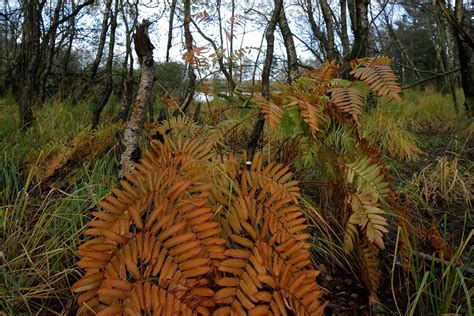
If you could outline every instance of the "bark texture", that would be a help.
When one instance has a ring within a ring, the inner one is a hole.
[[[190,60],[187,65],[188,79],[188,85],[185,94],[182,96],[180,104],[180,109],[175,113],[176,115],[182,112],[186,112],[186,111],[193,99],[196,87],[196,75],[194,71],[193,64],[193,60]],[[191,0],[184,0],[184,25],[185,41],[186,49],[190,57],[193,55],[193,39],[192,34],[190,30],[191,14]]]
[[[359,58],[367,56],[368,50],[369,27],[368,16],[368,6],[370,2],[369,0],[349,0],[348,3],[351,21],[351,26],[354,37],[354,42],[350,54],[346,58],[347,61],[353,60]]]
[[[58,0],[55,7],[52,20],[52,24],[49,30],[49,35],[48,39],[44,42],[48,47],[47,51],[46,64],[41,74],[40,78],[39,95],[39,99],[43,102],[45,98],[46,94],[46,90],[48,78],[50,73],[53,62],[55,51],[55,47],[57,34],[57,30],[60,13],[63,4],[62,0]]]
[[[172,0],[170,7],[170,16],[168,28],[168,38],[166,54],[166,62],[169,62],[169,53],[172,46],[173,28],[174,17],[176,9],[176,6],[177,0]]]
[[[150,24],[147,20],[143,20],[137,27],[134,38],[136,52],[141,66],[140,81],[136,97],[134,101],[131,117],[126,126],[122,143],[125,149],[121,156],[122,175],[129,173],[132,169],[133,165],[132,156],[138,147],[138,136],[143,128],[144,119],[146,112],[146,107],[151,98],[154,78],[153,65],[153,51],[154,47],[151,43],[148,34],[148,28]]]
[[[94,109],[93,116],[92,128],[95,129],[98,125],[100,121],[100,116],[111,95],[113,88],[112,71],[115,42],[117,22],[118,8],[118,0],[115,0],[114,5],[114,9],[111,13],[110,33],[109,40],[108,55],[106,65],[106,85],[101,98],[99,102]]]
[[[474,116],[474,63],[472,50],[473,50],[471,38],[471,45],[468,38],[463,31],[465,29],[461,29],[455,24],[453,24],[453,28],[458,50],[459,63],[461,70],[461,82],[464,93],[465,100],[464,101],[465,112],[470,116]],[[465,19],[464,9],[462,0],[456,0],[455,9],[456,20],[461,27]],[[467,23],[471,23],[472,28],[472,20]]]
[[[298,60],[295,46],[293,38],[293,35],[289,26],[284,8],[281,8],[278,23],[283,37],[287,55],[288,67],[288,83],[290,83],[299,77],[300,74],[298,64]]]
[[[345,0],[340,0],[340,4],[341,32],[341,40],[343,48],[343,52],[344,58],[348,55],[350,50],[349,47],[349,40],[347,28],[347,1]]]
[[[41,59],[41,49],[40,45],[41,31],[41,17],[44,4],[34,0],[28,0],[23,2],[24,10],[23,34],[20,53],[18,63],[16,89],[15,87],[17,101],[19,105],[22,128],[27,128],[31,126],[34,121],[32,107],[38,101],[36,93],[38,90],[38,71]]]
[[[109,22],[109,18],[112,4],[112,0],[106,0],[105,5],[102,22],[100,35],[99,40],[98,47],[95,58],[90,68],[88,82],[82,91],[81,96],[85,94],[85,93],[91,86],[96,76],[100,62],[102,58],[106,40]]]
[[[337,52],[335,48],[334,28],[333,25],[331,17],[331,11],[328,3],[327,0],[320,0],[320,4],[323,17],[326,27],[328,49],[327,54],[327,59],[331,60],[336,59],[337,59]]]
[[[312,32],[313,36],[319,41],[324,57],[327,57],[330,50],[329,46],[329,42],[326,36],[320,28],[316,22],[314,15],[313,9],[312,0],[305,0],[306,4],[305,8],[308,18]]]
[[[117,119],[120,121],[126,121],[129,115],[131,106],[133,101],[133,88],[134,84],[133,71],[133,57],[131,47],[131,35],[137,23],[137,17],[138,13],[136,9],[133,15],[132,27],[130,27],[126,12],[125,7],[123,0],[120,0],[121,4],[121,11],[126,33],[126,49],[124,61],[122,65],[122,76],[121,99],[121,106],[117,115]]]
[[[274,34],[279,18],[280,14],[283,4],[283,0],[274,0],[274,9],[272,13],[271,19],[267,27],[265,34],[267,45],[266,53],[262,75],[262,96],[269,100],[270,96],[270,75],[272,64],[273,59],[274,43]],[[251,160],[257,148],[259,142],[262,136],[265,120],[262,112],[260,112],[255,123],[251,137],[247,146],[249,154],[249,160]]]

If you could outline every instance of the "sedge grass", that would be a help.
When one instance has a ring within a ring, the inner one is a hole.
[[[36,189],[31,186],[32,173],[28,176],[27,181],[11,205],[2,205],[4,213],[1,237],[3,241],[0,263],[0,276],[2,283],[0,294],[0,308],[13,316],[21,313],[34,314],[70,314],[74,306],[70,286],[80,275],[74,264],[77,259],[75,254],[77,245],[81,242],[82,232],[88,219],[90,210],[102,196],[108,192],[115,182],[118,168],[118,157],[112,152],[102,158],[84,165],[82,171],[82,180],[67,192],[59,189],[51,189],[40,199],[30,194]]]

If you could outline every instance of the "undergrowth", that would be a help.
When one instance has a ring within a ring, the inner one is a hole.
[[[89,130],[90,105],[80,103],[75,106],[56,100],[49,101],[35,111],[36,122],[28,132],[19,131],[17,108],[11,98],[0,99],[0,224],[2,228],[0,243],[0,310],[12,315],[23,313],[55,315],[75,313],[75,298],[69,289],[82,275],[74,264],[77,260],[76,248],[83,240],[82,233],[96,203],[117,184],[119,127],[106,120],[96,133]],[[384,286],[379,292],[382,307],[404,315],[442,314],[447,313],[472,314],[473,274],[472,162],[469,157],[472,143],[473,124],[455,112],[450,97],[429,89],[425,91],[405,91],[403,99],[399,101],[382,98],[377,106],[360,116],[361,134],[372,146],[377,147],[395,175],[394,188],[399,195],[401,208],[388,217],[392,229],[380,254]],[[334,165],[331,151],[351,153],[357,141],[347,126],[334,126],[321,120],[320,136],[315,140],[299,115],[289,106],[283,113],[282,124],[278,129],[267,128],[261,150],[264,160],[277,160],[287,165],[299,180],[303,195],[299,202],[309,226],[311,259],[321,273],[320,284],[329,291],[329,311],[343,311],[353,299],[350,293],[359,291],[364,282],[360,277],[360,262],[355,254],[344,252],[344,231],[336,201],[340,200],[337,175],[341,172]],[[220,154],[242,150],[248,139],[256,113],[254,108],[239,109],[238,105],[215,99],[210,106],[203,104],[198,120],[147,125],[148,138],[152,138],[157,131],[165,132],[171,125],[174,129],[169,136],[176,137],[191,133],[199,135],[200,141],[212,143]],[[73,153],[72,141],[80,139],[90,147],[96,137],[101,144],[106,139],[112,142],[102,150],[92,150],[86,159],[70,159],[48,177],[41,176],[41,171],[63,153]]]

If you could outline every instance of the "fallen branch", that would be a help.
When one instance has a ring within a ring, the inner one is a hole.
[[[424,260],[435,263],[439,265],[443,265],[447,266],[451,265],[451,262],[449,261],[434,257],[431,255],[416,251],[413,251],[413,256],[417,256],[424,259]],[[474,268],[467,267],[463,264],[458,263],[454,263],[453,266],[465,269],[466,272],[472,275],[474,275]],[[401,263],[397,261],[396,264],[398,266],[402,266],[402,264]],[[393,258],[393,254],[389,254],[389,256]]]

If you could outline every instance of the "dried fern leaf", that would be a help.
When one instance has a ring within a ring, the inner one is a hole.
[[[355,122],[359,125],[359,116],[361,115],[363,106],[365,101],[365,97],[363,93],[357,88],[353,87],[339,87],[328,90],[331,94],[331,102],[340,112],[350,114]]]
[[[383,215],[386,214],[378,207],[377,200],[377,194],[374,192],[369,190],[365,192],[358,192],[352,195],[351,202],[352,214],[349,219],[349,223],[355,225],[359,225],[361,230],[364,231],[369,241],[376,244],[380,249],[384,249],[383,234],[388,232],[388,223],[386,219]]]
[[[309,246],[305,241],[309,236],[304,233],[306,226],[303,214],[295,199],[281,184],[289,180],[288,168],[271,163],[265,167],[260,155],[255,155],[249,171],[245,164],[233,161],[222,171],[227,171],[227,178],[234,191],[230,204],[223,205],[227,210],[222,212],[227,215],[223,222],[228,225],[224,230],[229,237],[230,248],[223,253],[228,258],[221,261],[218,270],[222,275],[216,282],[223,287],[214,296],[214,301],[219,307],[215,314],[225,314],[230,310],[240,311],[243,315],[256,312],[268,313],[271,309],[277,314],[287,315],[292,314],[311,315],[321,313],[324,307],[319,301],[322,292],[313,279],[319,272],[310,269],[310,255],[308,251]]]
[[[265,120],[266,120],[271,128],[277,128],[281,120],[283,112],[281,108],[277,105],[271,101],[266,100],[262,95],[256,94],[258,95],[255,95],[256,102],[260,105],[262,113],[264,113]]]
[[[379,269],[379,259],[377,258],[378,248],[364,238],[362,238],[359,245],[358,249],[359,257],[361,258],[362,270],[362,277],[365,284],[370,293],[370,300],[373,302],[378,302],[377,291],[379,287],[382,273]]]
[[[95,237],[79,246],[78,253],[81,259],[77,265],[85,270],[85,275],[71,287],[74,292],[80,293],[78,314],[117,315],[169,314],[192,315],[200,314],[208,315],[214,310],[216,315],[237,311],[242,314],[265,313],[309,315],[321,315],[325,305],[320,302],[322,292],[315,279],[319,272],[312,269],[308,249],[305,219],[297,203],[297,187],[286,167],[272,163],[265,166],[260,155],[255,156],[249,171],[245,162],[229,159],[224,163],[218,191],[212,192],[206,168],[211,159],[209,147],[196,141],[167,139],[164,143],[151,143],[151,149],[128,177],[121,183],[122,189],[116,189],[101,203],[101,209],[93,213],[96,218],[92,220],[86,233]],[[225,208],[220,214],[223,218],[222,224],[213,220],[219,208]],[[226,200],[221,194],[229,195],[226,204],[220,206],[219,201]],[[219,237],[224,232],[228,239]]]
[[[369,85],[371,89],[381,96],[390,96],[397,100],[400,100],[401,88],[397,82],[397,78],[391,67],[391,60],[386,57],[372,57],[365,60],[350,73],[355,77],[363,81]]]
[[[376,192],[382,198],[387,196],[390,191],[389,184],[386,180],[381,168],[378,164],[373,164],[369,157],[360,156],[354,163],[346,164],[346,181],[349,183],[353,183],[355,178],[357,181],[356,186],[362,190],[369,188]]]
[[[322,64],[320,68],[318,69],[313,70],[308,73],[309,76],[316,79],[320,82],[327,82],[333,79],[339,69],[339,67],[336,61],[332,60],[333,61],[326,61]]]

